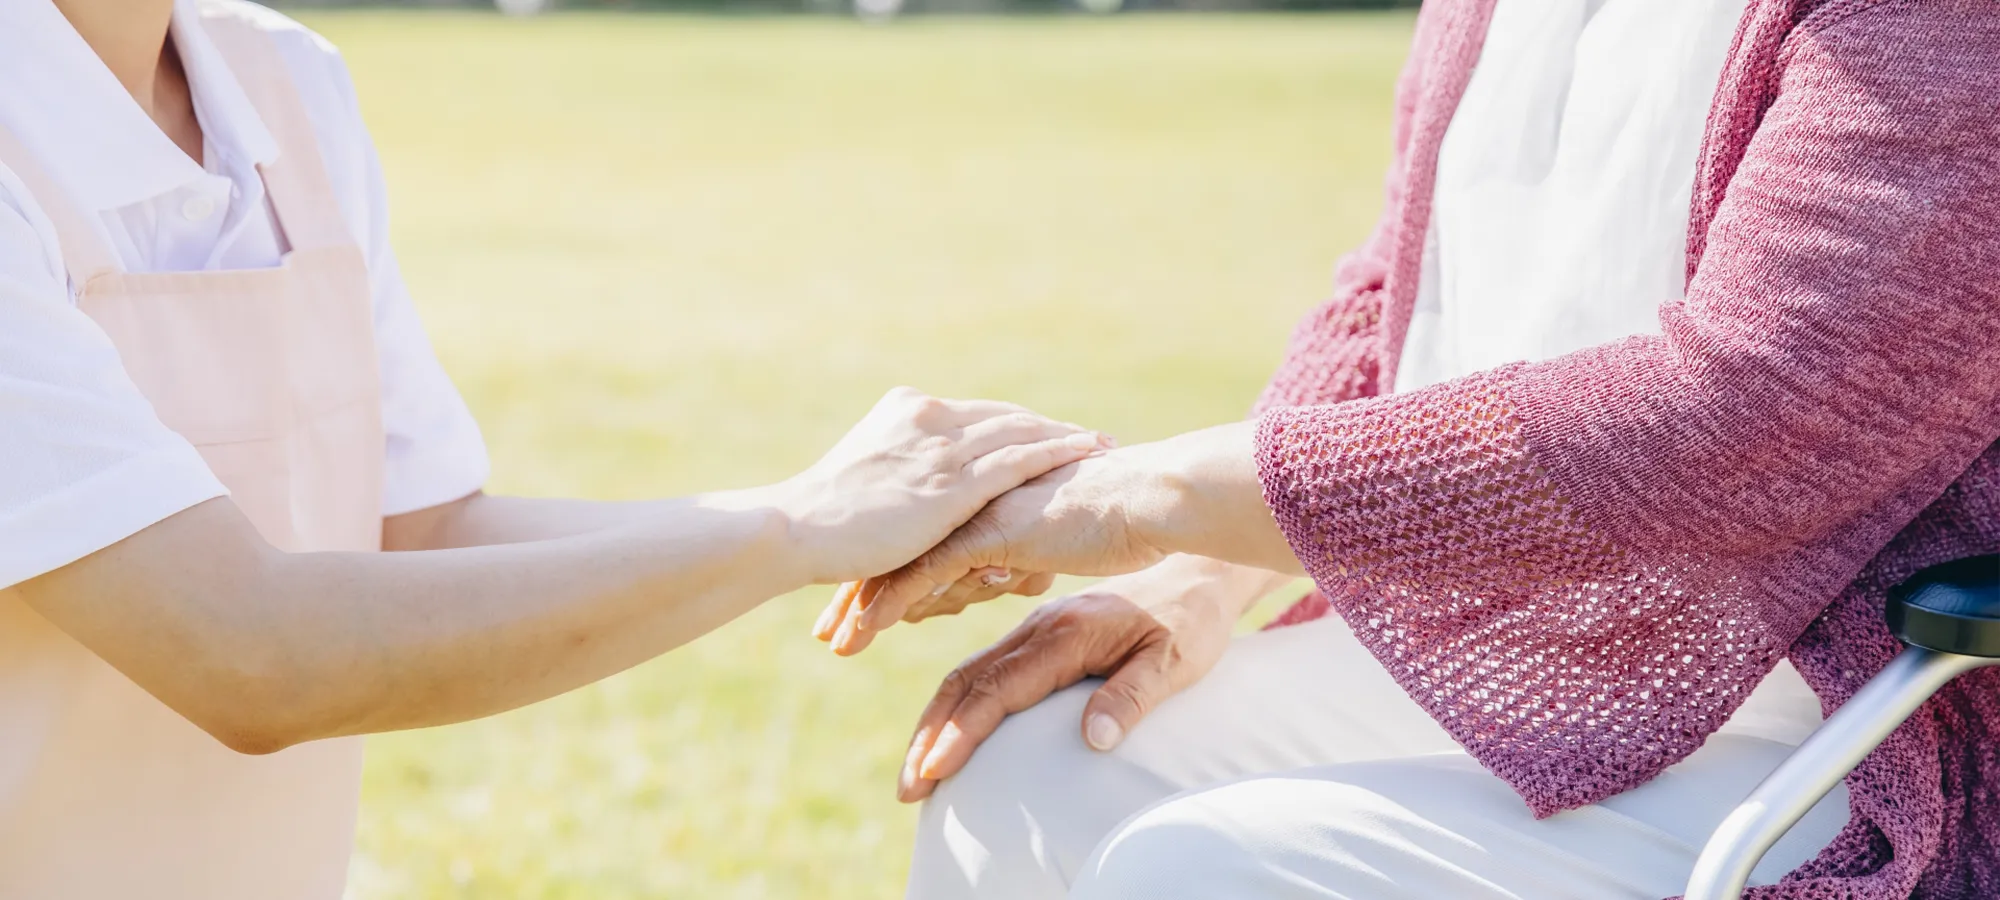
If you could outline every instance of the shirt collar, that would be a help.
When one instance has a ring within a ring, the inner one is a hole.
[[[182,187],[205,174],[150,119],[49,0],[0,1],[0,83],[11,87],[0,92],[0,124],[14,134],[81,208],[101,213],[141,202]],[[238,165],[268,163],[277,157],[277,144],[202,26],[195,0],[176,0],[170,32],[187,74],[208,151]]]
[[[171,31],[189,81],[194,104],[203,126],[205,139],[209,147],[244,165],[268,165],[278,157],[279,149],[277,142],[203,25],[195,0],[176,0]]]

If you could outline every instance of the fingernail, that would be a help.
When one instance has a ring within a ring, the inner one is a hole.
[[[938,586],[931,591],[930,596],[933,597],[941,597],[949,590],[950,586],[949,584],[944,584]]]
[[[926,732],[920,731],[912,741],[899,775],[899,795],[903,793],[916,782],[921,764],[928,744]]]
[[[1108,714],[1096,713],[1091,716],[1086,728],[1086,740],[1089,745],[1098,751],[1107,751],[1115,748],[1124,736],[1124,730],[1120,724]]]
[[[997,572],[991,572],[987,573],[980,578],[983,585],[990,587],[1010,581],[1012,578],[1011,572],[1004,570]]]
[[[955,723],[947,723],[940,732],[938,739],[924,759],[919,769],[919,776],[925,779],[935,780],[939,779],[944,759],[955,743],[962,739],[962,733]]]
[[[1064,438],[1065,446],[1074,450],[1085,451],[1098,448],[1100,439],[1098,435],[1090,433],[1078,433],[1069,435]]]
[[[887,616],[880,608],[872,607],[861,614],[857,630],[862,631],[877,631],[886,629],[893,626],[896,621],[895,617]]]
[[[1114,437],[1101,433],[1098,437],[1100,446],[1106,449],[1116,449],[1119,445],[1118,440]]]
[[[813,627],[814,636],[830,637],[829,633],[832,626],[832,618],[837,608],[829,605],[818,617]]]

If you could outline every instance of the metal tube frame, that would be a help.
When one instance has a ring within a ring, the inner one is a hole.
[[[1909,647],[1832,715],[1746,797],[1715,830],[1696,861],[1683,900],[1738,900],[1753,870],[1770,848],[1801,818],[1935,692],[1963,672],[2000,663],[2000,659],[1966,656]]]

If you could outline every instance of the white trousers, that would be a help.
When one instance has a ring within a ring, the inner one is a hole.
[[[908,890],[909,900],[1267,898],[1370,900],[1654,900],[1679,894],[1698,851],[1721,818],[1819,722],[1818,702],[1788,664],[1765,681],[1728,725],[1692,756],[1647,784],[1596,805],[1536,821],[1516,794],[1475,762],[1398,687],[1335,616],[1314,623],[1241,637],[1210,676],[1155,710],[1114,753],[1094,753],[1080,739],[1081,708],[1098,681],[1077,685],[1008,720],[958,776],[940,785],[922,812]],[[1753,883],[1771,883],[1828,844],[1848,818],[1843,788],[1828,797],[1765,858]]]

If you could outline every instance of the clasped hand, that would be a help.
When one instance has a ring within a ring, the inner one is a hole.
[[[1146,526],[1161,518],[1152,509],[1165,504],[1148,465],[1151,449],[1143,446],[1097,453],[1033,479],[995,499],[936,546],[913,561],[885,575],[842,585],[814,630],[842,656],[860,652],[882,631],[900,620],[912,622],[957,611],[1006,593],[1037,595],[1047,590],[1055,574],[1115,575],[1138,571],[1162,559],[1168,552]]]
[[[1003,593],[1035,595],[1047,590],[1053,574],[1108,576],[1136,572],[1179,552],[1286,572],[1300,570],[1264,504],[1247,423],[1193,432],[1163,441],[1097,452],[1034,478],[998,496],[936,546],[892,572],[841,586],[816,625],[815,634],[844,656],[859,652],[891,624],[951,613]]]
[[[804,580],[813,583],[841,583],[893,569],[927,551],[1003,493],[1030,479],[1111,447],[1110,441],[1081,427],[1048,419],[1008,402],[943,400],[908,388],[893,389],[820,460],[800,474],[768,488],[748,492],[739,502],[781,510]]]

